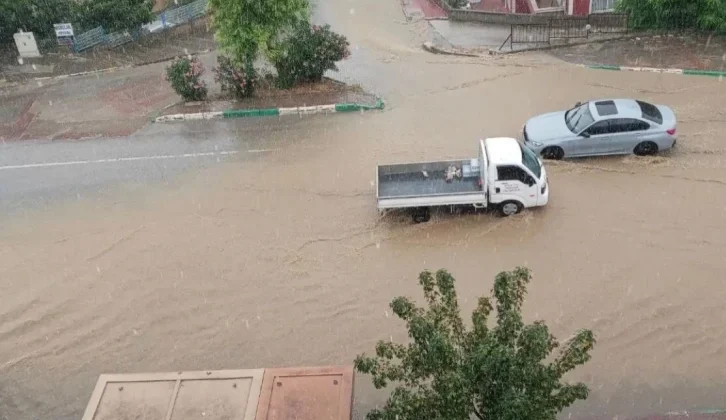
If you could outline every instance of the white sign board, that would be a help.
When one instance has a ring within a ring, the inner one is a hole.
[[[53,25],[55,30],[56,36],[59,37],[63,37],[74,36],[73,27],[72,29],[72,24],[68,23],[63,23],[59,24],[55,24]]]
[[[36,42],[34,36],[32,32],[22,32],[14,34],[15,41],[20,57],[26,58],[39,57],[41,56]]]

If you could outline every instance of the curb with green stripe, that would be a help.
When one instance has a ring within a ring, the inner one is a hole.
[[[726,71],[699,70],[695,69],[686,69],[664,68],[640,67],[617,66],[609,65],[592,65],[578,64],[579,67],[602,70],[618,71],[647,72],[672,74],[687,75],[699,76],[720,77],[718,78],[726,77]]]
[[[307,115],[325,113],[340,113],[373,110],[384,110],[385,104],[382,99],[378,98],[375,105],[368,105],[356,103],[343,103],[313,106],[308,106],[284,108],[242,109],[233,109],[221,111],[166,115],[155,118],[153,122],[163,122],[189,120],[224,119],[237,118],[264,117],[290,115]]]

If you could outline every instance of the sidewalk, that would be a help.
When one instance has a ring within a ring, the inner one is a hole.
[[[165,63],[161,63],[98,75],[82,76],[64,79],[33,82],[14,88],[0,90],[0,140],[5,141],[32,139],[74,139],[99,136],[106,137],[130,135],[148,123],[150,115],[178,101],[178,97],[163,79]]]
[[[14,50],[9,53],[3,53],[0,63],[0,79],[4,79],[8,82],[22,82],[39,77],[48,77],[144,64],[168,60],[181,55],[212,50],[215,46],[212,32],[208,30],[207,19],[203,18],[194,22],[177,26],[164,32],[152,34],[140,38],[136,41],[111,49],[93,49],[76,54],[66,53],[46,53],[43,57],[30,59],[18,59]]]
[[[577,46],[551,50],[550,54],[561,59],[575,64],[644,67],[721,71],[726,70],[726,37],[688,36],[656,36],[616,40],[605,43],[581,45]]]

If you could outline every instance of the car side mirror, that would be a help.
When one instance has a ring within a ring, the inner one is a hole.
[[[582,102],[578,101],[574,106],[575,108],[581,106],[582,104]]]
[[[580,133],[580,137],[581,136],[585,138],[590,138],[590,134],[588,132],[584,131]]]

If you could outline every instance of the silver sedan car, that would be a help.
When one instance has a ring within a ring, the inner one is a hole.
[[[534,152],[546,159],[561,159],[567,157],[626,154],[651,155],[673,147],[676,142],[676,118],[674,112],[668,107],[631,99],[603,99],[576,104],[572,109],[540,115],[532,118],[526,122],[523,130],[524,144]]]

